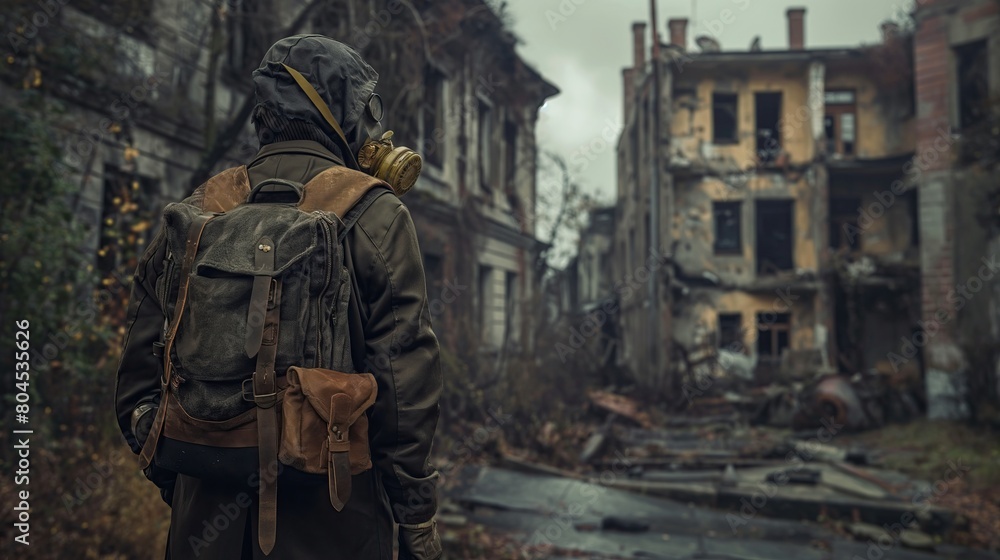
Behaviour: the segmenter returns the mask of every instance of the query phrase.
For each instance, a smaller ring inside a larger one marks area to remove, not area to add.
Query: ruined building
[[[963,360],[950,334],[957,323],[945,321],[931,333],[925,322],[937,312],[954,280],[955,220],[953,153],[956,125],[963,123],[964,68],[999,65],[995,2],[921,2],[914,33],[887,22],[880,44],[850,48],[806,48],[804,7],[787,9],[788,47],[763,51],[758,40],[746,51],[724,51],[709,37],[698,37],[699,52],[688,51],[687,19],[669,20],[669,41],[661,46],[659,115],[655,113],[653,61],[646,58],[645,23],[633,24],[633,65],[623,70],[624,126],[618,145],[618,211],[616,216],[614,290],[620,299],[621,362],[647,385],[672,394],[698,365],[713,361],[721,348],[751,358],[757,382],[829,372],[879,371],[911,385],[926,378],[931,415],[955,415],[938,378],[960,379]],[[659,224],[653,218],[651,184],[658,184]],[[962,15],[933,4],[963,5]],[[996,72],[990,76],[990,91],[998,91]],[[637,279],[640,272],[654,279],[648,286]]]
[[[558,91],[514,52],[515,39],[495,11],[481,0],[464,0],[373,3],[354,0],[282,2],[279,10],[269,1],[119,0],[63,4],[4,66],[0,89],[34,88],[62,108],[60,125],[72,182],[80,186],[74,205],[79,219],[92,226],[86,243],[102,272],[120,274],[134,264],[135,245],[149,242],[163,204],[181,199],[212,172],[250,161],[257,149],[257,139],[248,121],[254,98],[250,77],[268,46],[279,37],[300,33],[318,33],[337,38],[356,48],[381,75],[378,88],[386,109],[385,127],[395,129],[395,143],[412,147],[424,155],[424,171],[415,188],[405,196],[417,227],[427,273],[430,311],[445,347],[495,352],[503,345],[524,348],[538,282],[533,266],[540,245],[534,235],[535,165],[535,125],[539,106]]]

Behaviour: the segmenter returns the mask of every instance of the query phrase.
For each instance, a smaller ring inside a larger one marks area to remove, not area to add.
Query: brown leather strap
[[[382,181],[358,171],[344,167],[334,166],[317,175],[304,186],[304,194],[298,206],[303,212],[312,212],[318,210],[335,213],[339,218],[344,218],[349,210],[371,189],[382,186],[390,191],[390,187]]]
[[[161,402],[146,440],[139,457],[140,468],[145,469],[151,464],[164,423],[167,408],[166,404],[172,376],[172,369],[171,352],[186,305],[191,274],[198,249],[205,227],[217,214],[211,213],[202,213],[195,217],[189,228],[180,274],[180,282],[173,320],[169,327],[165,342],[163,357],[164,361],[164,371],[161,383]]]
[[[350,145],[340,125],[322,98],[316,90],[301,73],[285,64],[281,65],[288,71],[302,91],[306,94],[315,108],[319,111],[326,121],[336,133],[343,143],[345,150],[355,167],[359,167],[353,152],[351,154]]]
[[[228,169],[210,178],[205,184],[202,207],[205,212],[226,212],[245,202],[250,191],[250,184],[246,165]]]
[[[351,493],[351,480],[349,450],[350,446],[349,438],[350,416],[353,410],[351,397],[345,393],[338,393],[331,396],[328,429],[328,481],[331,504],[336,511],[341,511],[349,498]]]
[[[276,537],[277,476],[278,447],[277,392],[275,362],[277,351],[280,311],[281,281],[269,279],[274,269],[275,246],[270,238],[265,237],[259,241],[255,253],[255,265],[259,277],[266,275],[268,279],[268,289],[258,292],[255,278],[254,292],[251,298],[251,311],[255,306],[255,299],[266,297],[266,311],[262,320],[263,327],[257,355],[256,368],[252,378],[254,401],[257,407],[259,470],[260,481],[259,492],[258,537],[260,548],[265,554],[269,554],[275,545]]]
[[[248,358],[256,356],[260,348],[263,337],[265,325],[265,316],[269,299],[270,288],[273,280],[271,275],[274,269],[275,256],[273,240],[268,237],[263,237],[258,242],[255,252],[255,268],[256,272],[253,282],[247,319],[247,333],[245,343],[245,352]]]

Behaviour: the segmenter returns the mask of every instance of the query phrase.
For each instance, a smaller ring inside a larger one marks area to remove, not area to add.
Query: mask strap
[[[354,155],[351,150],[350,145],[341,127],[326,104],[313,86],[304,77],[301,73],[285,64],[282,64],[316,108],[341,139],[348,156],[354,164],[355,168],[360,168]]]

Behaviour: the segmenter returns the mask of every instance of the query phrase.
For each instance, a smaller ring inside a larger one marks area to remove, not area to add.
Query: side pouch
[[[349,498],[351,490],[351,475],[360,473],[372,467],[368,439],[368,418],[364,412],[374,404],[377,392],[374,376],[369,373],[346,373],[320,368],[304,368],[292,366],[286,372],[288,385],[282,400],[282,433],[278,457],[282,463],[307,473],[328,475],[331,504],[339,512]]]

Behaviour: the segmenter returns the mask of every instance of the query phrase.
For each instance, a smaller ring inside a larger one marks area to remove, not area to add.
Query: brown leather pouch
[[[346,373],[320,368],[293,367],[287,370],[286,379],[288,383],[282,401],[282,433],[279,451],[279,461],[309,474],[328,474],[331,504],[339,512],[349,498],[351,490],[351,475],[360,473],[372,467],[368,439],[368,419],[365,412],[375,402],[377,387],[374,377],[369,373]]]

